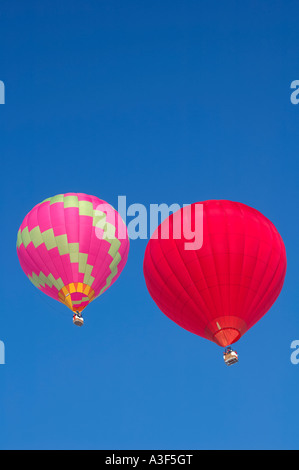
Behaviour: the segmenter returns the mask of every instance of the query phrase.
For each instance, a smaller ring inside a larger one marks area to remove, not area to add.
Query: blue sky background
[[[299,106],[290,104],[291,82],[299,78],[299,2],[282,0],[217,0],[64,0],[24,1],[2,0],[0,10],[0,78],[6,85],[6,104],[0,107],[1,198],[1,315],[0,338],[6,345],[6,365],[0,366],[0,447],[5,449],[52,448],[147,449],[298,448],[298,392],[299,366],[290,364],[291,342],[299,337],[298,302],[298,142]],[[142,269],[146,240],[132,241],[127,265],[117,283],[86,310],[84,329],[74,328],[68,310],[34,288],[21,271],[15,249],[17,230],[28,210],[48,196],[71,191],[91,193],[117,206],[117,195],[126,195],[128,203],[188,203],[215,198],[235,199],[258,209],[274,222],[286,243],[288,268],[284,289],[274,307],[236,346],[241,363],[229,369],[223,364],[221,348],[178,327],[161,313],[146,290]]]

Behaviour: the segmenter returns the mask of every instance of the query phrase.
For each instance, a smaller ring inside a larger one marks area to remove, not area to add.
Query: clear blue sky
[[[251,448],[298,448],[298,393],[299,367],[290,363],[290,342],[299,338],[298,299],[298,149],[299,107],[290,103],[290,83],[299,78],[299,6],[296,0],[226,0],[63,0],[26,1],[2,0],[0,12],[0,78],[6,85],[6,104],[0,106],[1,199],[1,317],[0,338],[6,345],[6,365],[0,365],[0,448],[196,449]],[[83,329],[74,328],[66,308],[38,292],[26,278],[19,265],[15,249],[17,231],[26,213],[37,203],[50,196],[70,191],[93,194],[117,206],[117,195],[126,195],[128,203],[188,203],[214,198],[233,199],[255,207],[273,221],[286,243],[288,270],[283,291],[272,310],[236,344],[241,363],[226,369],[220,347],[179,328],[160,312],[146,290],[142,269],[146,240],[132,241],[127,265],[117,283],[86,310],[86,324]]]

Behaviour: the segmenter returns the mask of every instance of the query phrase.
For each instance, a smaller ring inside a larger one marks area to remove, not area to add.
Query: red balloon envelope
[[[185,329],[225,347],[235,342],[267,312],[276,300],[282,288],[286,271],[286,254],[283,241],[274,225],[258,211],[241,203],[224,200],[212,200],[194,204],[171,215],[157,228],[147,245],[144,261],[144,275],[149,292],[160,309],[172,320]],[[191,235],[193,232],[193,248]]]

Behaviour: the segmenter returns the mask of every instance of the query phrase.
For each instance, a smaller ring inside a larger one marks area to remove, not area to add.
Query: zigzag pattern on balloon
[[[17,252],[23,270],[33,284],[42,291],[57,300],[64,303],[74,311],[82,311],[92,300],[100,295],[116,281],[126,262],[129,248],[129,242],[125,225],[115,210],[103,200],[85,194],[69,193],[58,195],[47,199],[33,208],[25,218],[18,232],[17,241]],[[100,208],[109,206],[109,210],[105,212]],[[119,233],[126,233],[125,237],[119,237]]]

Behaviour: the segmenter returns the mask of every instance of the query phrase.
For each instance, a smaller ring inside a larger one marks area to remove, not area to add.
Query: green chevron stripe
[[[93,206],[92,202],[86,201],[81,201],[83,200],[79,201],[79,215],[88,216],[93,217]]]
[[[84,297],[80,300],[76,301],[72,300],[72,304],[75,305],[79,305],[84,302],[88,302],[90,301],[89,297]]]
[[[93,266],[89,265],[86,265],[85,271],[83,272],[84,276],[84,278],[83,282],[91,287],[95,279],[92,275],[91,277],[91,273],[93,269]]]
[[[22,239],[21,230],[20,228],[17,235],[17,248],[19,249],[22,243]]]
[[[42,244],[43,242],[43,238],[41,234],[39,226],[34,227],[29,233],[29,236],[35,247],[36,248]]]
[[[51,201],[52,198],[50,197],[46,199],[41,202],[40,205],[47,202]]]
[[[61,256],[69,253],[69,247],[68,243],[67,236],[66,234],[64,234],[54,237],[55,239],[56,244],[59,251],[59,253]]]
[[[76,196],[64,196],[63,200],[64,204],[64,208],[78,208],[79,206],[78,201],[78,197]]]
[[[28,277],[33,284],[38,288],[47,286],[51,289],[54,285],[59,292],[64,286],[64,284],[61,278],[60,277],[57,281],[54,277],[51,272],[47,278],[41,271],[38,276],[33,272],[32,276],[28,275]]]

